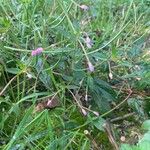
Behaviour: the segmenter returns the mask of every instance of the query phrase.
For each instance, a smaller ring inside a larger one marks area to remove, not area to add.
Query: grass
[[[114,118],[120,116],[115,111],[120,105],[119,109],[128,108],[132,111],[137,111],[129,107],[126,102],[128,98],[129,91],[132,90],[130,97],[136,98],[140,96],[144,99],[150,95],[144,92],[150,87],[149,72],[149,53],[149,18],[150,12],[148,0],[97,0],[93,1],[87,0],[81,1],[67,0],[69,1],[53,0],[23,0],[17,1],[1,0],[0,5],[0,36],[0,109],[0,148],[4,150],[31,149],[35,150],[48,149],[58,150],[67,149],[72,150],[77,149],[81,150],[96,149],[101,146],[103,150],[112,149],[113,144],[109,143],[107,132],[104,132],[102,125],[109,118]],[[31,51],[41,46],[45,50],[39,55],[35,56],[31,56]],[[54,99],[60,102],[53,107],[54,103],[49,106],[45,106],[42,102],[45,101],[49,102]],[[86,37],[89,37],[93,44],[92,48],[88,48]],[[89,10],[84,10],[79,7],[84,4],[88,6]],[[43,108],[38,112],[35,110],[40,103]],[[94,71],[90,71],[89,63],[94,66]],[[116,137],[120,136],[116,128],[115,130]],[[130,112],[125,110],[125,114]],[[120,145],[121,141],[116,143]],[[89,131],[87,135],[85,131]]]

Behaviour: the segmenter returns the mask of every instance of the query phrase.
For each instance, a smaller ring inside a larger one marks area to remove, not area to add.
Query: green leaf
[[[142,100],[141,100],[138,98],[129,98],[131,99],[127,99],[129,100],[127,101],[129,106],[135,111],[142,117],[143,117],[144,120],[145,116],[144,111],[143,105],[144,105]]]
[[[121,149],[119,150],[141,150],[136,147],[137,146],[132,146],[128,144],[121,144]]]
[[[46,69],[50,68],[49,64],[45,61],[44,61],[40,58],[39,57],[37,63],[35,67],[37,71],[39,74],[39,78],[44,85],[49,89],[52,87],[51,74],[51,70],[50,69],[48,70],[43,71],[43,68],[48,68]]]
[[[141,139],[139,143],[141,143],[145,141],[146,141],[150,142],[150,131],[148,131],[148,132],[144,134],[143,138]]]
[[[91,55],[91,56],[97,60],[106,61],[108,60],[109,56],[108,57],[106,53],[104,53],[100,52],[102,53],[98,52]]]
[[[147,120],[142,124],[142,128],[146,130],[150,130],[150,120]]]
[[[6,71],[13,74],[18,74],[21,70],[17,68],[7,68]]]
[[[131,146],[128,144],[122,144],[121,146],[121,150],[133,150]]]
[[[110,109],[110,105],[109,102],[115,100],[115,98],[116,94],[108,83],[102,80],[96,78],[88,77],[87,83],[89,87],[90,92],[93,100],[92,102],[96,102],[95,103],[98,107],[101,112],[103,113],[109,110]]]
[[[13,145],[18,139],[22,134],[22,133],[26,131],[23,129],[24,127],[27,123],[28,122],[30,121],[30,117],[32,113],[33,109],[31,106],[30,108],[24,116],[23,118],[17,127],[17,128],[13,136],[9,142],[6,146],[6,149],[10,149]]]
[[[13,105],[10,110],[9,112],[14,112],[16,114],[17,118],[21,112],[21,110],[18,104],[13,104]]]
[[[89,86],[90,90],[94,90],[94,81],[92,77],[90,76],[88,76],[87,81],[87,85]]]
[[[103,124],[104,126],[105,121],[106,120],[100,117],[97,118],[97,119],[92,122],[92,123],[95,127],[101,131],[104,131]]]
[[[37,98],[38,96],[42,96],[49,95],[49,93],[47,92],[41,92],[39,93],[33,93],[24,97],[19,101],[16,103],[16,105],[24,101],[33,101],[33,98]]]
[[[139,150],[150,150],[150,141],[144,141],[140,143],[139,146]],[[150,136],[149,137],[150,139]]]

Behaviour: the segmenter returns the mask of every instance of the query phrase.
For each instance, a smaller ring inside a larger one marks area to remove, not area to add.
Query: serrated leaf
[[[127,99],[129,100],[127,101],[129,106],[140,115],[140,116],[145,117],[143,105],[143,101],[138,98],[129,98],[131,99]]]
[[[87,84],[90,89],[90,90],[94,90],[94,81],[92,77],[90,76],[88,76],[87,80]]]
[[[114,98],[116,94],[115,93],[111,87],[108,83],[102,80],[95,78],[90,77],[89,79],[88,77],[88,84],[91,95],[93,100],[99,108],[102,113],[103,111],[103,113],[109,110],[110,109],[110,105],[109,102],[115,100],[115,98]]]
[[[50,67],[49,64],[45,61],[44,63],[43,60],[40,58],[38,58],[38,60],[35,69],[36,67],[37,72],[40,73],[39,76],[39,78],[44,85],[49,89],[52,87],[51,74],[51,70],[49,70],[43,71],[43,68],[49,68]]]

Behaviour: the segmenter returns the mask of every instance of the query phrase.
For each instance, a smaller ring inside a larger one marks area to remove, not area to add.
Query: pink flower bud
[[[93,44],[92,40],[88,37],[90,36],[86,36],[85,40],[84,40],[86,44],[86,45],[88,48],[92,48]]]
[[[99,116],[99,113],[95,111],[92,112],[97,116]]]
[[[83,4],[84,5],[80,5],[80,8],[85,11],[86,11],[90,8],[88,6]]]
[[[112,80],[113,79],[113,75],[110,71],[109,76],[109,78]]]
[[[89,61],[88,62],[88,68],[90,72],[94,72],[94,68],[93,64]]]
[[[43,49],[44,48],[40,47],[34,50],[32,50],[31,55],[31,56],[35,56],[41,54],[43,50]]]
[[[86,113],[85,109],[82,108],[81,110],[84,116],[88,115],[87,114],[87,111]]]

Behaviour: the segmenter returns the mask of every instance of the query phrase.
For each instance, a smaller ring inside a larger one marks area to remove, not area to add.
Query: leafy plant
[[[112,149],[112,144],[107,133],[102,126],[109,120],[115,128],[116,134],[120,135],[119,125],[124,124],[119,120],[116,124],[110,121],[120,118],[119,119],[133,112],[140,115],[143,120],[146,119],[149,112],[148,103],[150,79],[149,66],[149,20],[150,12],[148,0],[137,0],[133,1],[125,0],[96,0],[92,1],[88,0],[63,0],[17,0],[13,1],[7,0],[1,0],[0,5],[0,106],[0,149],[8,150],[19,149],[65,149],[79,149],[83,150],[96,149],[100,147],[104,149]],[[144,141],[139,142],[137,146],[121,145],[125,148],[139,148],[149,146],[145,139]],[[139,128],[136,124],[134,128]],[[121,144],[116,141],[116,145]],[[117,137],[118,142],[120,137]],[[55,103],[57,98],[57,104]]]
[[[150,137],[150,130],[149,132],[150,126],[150,120],[146,120],[143,124],[142,127],[144,130],[148,130],[147,131],[139,141],[136,146],[129,145],[127,144],[122,144],[121,149],[122,150],[149,150],[150,144],[150,139],[149,141]]]

